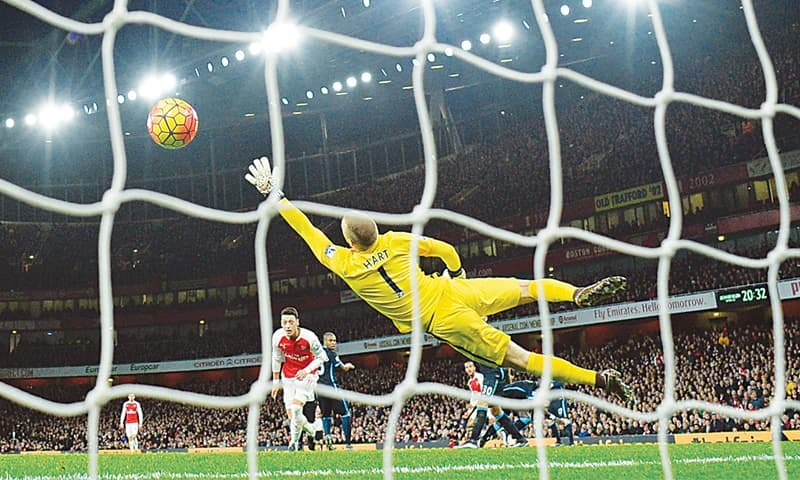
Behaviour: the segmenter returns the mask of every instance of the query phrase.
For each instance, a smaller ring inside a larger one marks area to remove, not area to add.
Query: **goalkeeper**
[[[416,275],[419,292],[419,306],[422,325],[426,332],[451,346],[468,358],[484,365],[511,367],[541,376],[546,356],[525,349],[511,340],[510,336],[487,323],[486,316],[538,300],[538,283],[541,283],[547,302],[572,302],[582,307],[594,305],[626,288],[625,277],[608,277],[582,289],[551,278],[535,281],[510,278],[487,278],[467,279],[456,249],[448,243],[425,237],[418,237],[418,254],[424,257],[439,257],[447,268],[442,276],[427,275],[416,265],[410,251],[414,236],[410,233],[389,231],[381,235],[374,220],[362,213],[351,213],[342,218],[341,229],[349,248],[336,245],[277,190],[280,197],[280,214],[308,245],[314,255],[324,266],[343,279],[353,292],[380,313],[389,318],[401,334],[412,331],[413,304],[411,286],[412,275]],[[553,379],[567,383],[596,386],[624,401],[630,400],[631,389],[622,381],[620,373],[612,369],[597,371],[582,368],[558,357],[551,357]],[[274,189],[268,158],[254,159],[244,178],[266,196]]]

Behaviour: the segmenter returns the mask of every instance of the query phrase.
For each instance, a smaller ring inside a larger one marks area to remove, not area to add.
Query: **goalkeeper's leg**
[[[553,279],[546,279],[530,281],[526,280],[520,280],[520,304],[530,303],[539,299],[539,286],[541,285],[546,302],[571,302],[581,307],[587,307],[596,305],[613,297],[618,293],[625,290],[627,286],[627,278],[620,276],[613,276],[604,278],[590,285],[583,287],[577,287],[565,282]]]
[[[612,369],[598,371],[582,368],[556,356],[550,356],[549,360],[551,364],[552,379],[568,383],[595,386],[603,389],[607,392],[626,402],[631,399],[631,388],[622,381],[620,373]],[[544,369],[544,364],[548,357],[544,355],[528,351],[510,340],[502,366],[518,368],[537,376],[541,376]]]

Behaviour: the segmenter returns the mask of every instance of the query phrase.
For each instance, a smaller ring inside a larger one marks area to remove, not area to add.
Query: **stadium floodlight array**
[[[658,260],[658,305],[665,371],[664,399],[654,412],[637,412],[582,393],[569,391],[564,396],[640,421],[659,421],[658,437],[664,478],[674,478],[667,446],[668,422],[673,413],[694,408],[742,419],[771,419],[773,453],[779,479],[788,479],[781,444],[780,415],[789,408],[800,410],[800,402],[787,401],[784,386],[786,379],[783,315],[777,288],[779,265],[787,258],[800,255],[800,250],[788,248],[790,217],[787,187],[773,133],[773,118],[778,112],[800,118],[800,108],[779,103],[774,67],[765,49],[751,0],[742,0],[748,30],[761,65],[766,85],[766,97],[760,107],[753,109],[674,90],[672,60],[668,40],[656,0],[647,0],[664,70],[661,90],[653,97],[643,97],[558,66],[558,46],[541,0],[531,2],[546,51],[546,62],[538,73],[523,73],[500,66],[456,46],[437,42],[434,0],[420,0],[425,29],[415,45],[402,47],[385,45],[303,26],[296,27],[300,35],[350,48],[402,58],[414,58],[413,91],[423,143],[425,171],[424,190],[417,206],[407,214],[370,213],[380,224],[411,225],[414,233],[421,234],[428,220],[445,219],[501,240],[537,249],[534,258],[534,278],[545,278],[545,260],[548,246],[564,236],[600,245],[622,253]],[[97,383],[82,402],[59,404],[0,383],[0,395],[17,403],[52,415],[73,416],[88,414],[88,477],[97,478],[100,407],[131,392],[147,397],[213,408],[248,407],[247,462],[250,479],[258,478],[257,442],[260,408],[271,389],[270,363],[272,324],[266,252],[266,233],[277,212],[278,196],[272,195],[254,211],[237,213],[208,208],[150,190],[126,189],[126,157],[118,103],[107,103],[114,168],[111,184],[100,202],[79,205],[37,194],[0,178],[0,192],[32,206],[72,216],[100,216],[98,251],[101,348]],[[110,254],[111,232],[115,216],[123,202],[145,201],[211,222],[257,223],[255,247],[263,359],[260,374],[248,393],[237,397],[219,397],[144,385],[108,386],[112,365],[114,328]],[[550,167],[550,209],[546,226],[534,237],[515,234],[449,211],[432,208],[437,184],[437,156],[423,85],[426,55],[446,52],[488,72],[510,80],[541,85]],[[560,226],[563,203],[560,145],[555,110],[555,83],[561,77],[605,95],[653,109],[656,143],[672,214],[667,236],[658,247],[649,248],[632,245],[579,229]],[[681,248],[744,267],[767,268],[773,326],[776,393],[768,408],[752,412],[697,400],[675,401],[675,359],[668,305],[668,280],[672,257]],[[766,258],[752,259],[730,254],[699,243],[681,239],[682,223],[681,199],[667,144],[664,119],[669,103],[682,102],[750,119],[760,119],[766,148],[776,183],[780,209],[780,228],[775,246]],[[3,1],[56,27],[81,34],[103,36],[101,49],[105,97],[113,100],[118,95],[113,58],[117,30],[128,24],[144,24],[198,39],[248,44],[262,40],[264,34],[195,27],[144,11],[129,11],[125,0],[115,0],[113,8],[100,23],[82,23],[57,14],[29,0]],[[467,391],[439,384],[418,382],[422,337],[416,279],[412,276],[415,305],[411,353],[405,378],[390,395],[379,396],[323,390],[334,397],[372,405],[392,405],[383,454],[384,477],[392,478],[393,444],[401,410],[409,396],[436,392],[468,400]],[[279,51],[265,53],[265,75],[274,168],[279,185],[283,183],[286,163],[277,70],[280,63]],[[535,435],[542,440],[544,410],[550,398],[551,364],[546,362],[540,394],[532,401],[501,400],[498,404],[508,407],[535,407]],[[542,317],[543,354],[553,355],[552,327],[548,307],[540,290],[539,309]],[[297,207],[314,214],[339,218],[345,211],[338,207],[299,201]],[[271,30],[290,26],[289,0],[280,0]],[[541,479],[549,478],[546,449],[541,441],[537,448]],[[249,159],[242,158],[243,173]],[[415,243],[411,252],[416,255],[419,246]]]

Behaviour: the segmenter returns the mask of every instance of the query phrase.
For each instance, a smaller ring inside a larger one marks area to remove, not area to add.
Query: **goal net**
[[[406,46],[391,46],[292,23],[292,2],[281,0],[266,34],[273,49],[266,52],[264,68],[274,170],[279,185],[283,185],[287,164],[278,73],[282,66],[280,44],[294,34],[350,49],[414,61],[412,87],[424,154],[424,188],[414,210],[401,214],[370,212],[379,223],[410,226],[420,236],[431,219],[446,220],[493,238],[536,249],[533,268],[534,278],[545,278],[547,248],[559,239],[571,238],[602,246],[621,253],[658,261],[658,305],[664,364],[664,399],[655,411],[641,413],[571,390],[565,396],[629,418],[659,422],[658,434],[664,478],[674,478],[667,443],[669,418],[676,412],[698,409],[735,418],[770,419],[775,463],[780,479],[788,478],[781,445],[781,415],[788,409],[800,410],[800,404],[786,399],[786,367],[783,316],[778,288],[780,262],[800,253],[789,248],[790,212],[788,190],[773,129],[775,115],[784,114],[800,119],[800,109],[780,102],[774,67],[763,42],[752,0],[742,0],[742,10],[766,83],[766,95],[759,108],[750,108],[675,90],[672,56],[658,1],[646,0],[660,56],[663,80],[655,96],[644,96],[597,80],[559,64],[559,47],[542,0],[532,0],[531,7],[547,57],[536,73],[518,71],[437,39],[437,5],[433,0],[419,0],[423,34]],[[102,406],[131,392],[147,397],[212,408],[248,408],[247,443],[249,478],[258,478],[257,452],[260,409],[272,388],[270,357],[273,324],[266,250],[267,231],[278,213],[276,198],[270,198],[253,211],[233,212],[209,208],[151,190],[127,188],[125,140],[118,103],[106,102],[113,158],[112,182],[99,203],[79,204],[41,195],[0,178],[0,192],[33,207],[76,217],[100,216],[98,250],[101,352],[96,385],[80,403],[64,404],[52,402],[0,383],[0,394],[14,402],[56,416],[88,415],[89,477],[98,477],[98,433]],[[144,202],[209,221],[240,224],[257,223],[255,251],[263,358],[261,373],[247,394],[236,397],[220,397],[146,385],[109,386],[114,348],[114,311],[111,276],[111,234],[118,209],[130,202]],[[438,183],[436,142],[425,87],[426,59],[429,53],[449,55],[499,77],[540,88],[549,159],[550,206],[545,227],[534,236],[520,235],[451,211],[433,208]],[[675,352],[668,303],[668,283],[672,259],[682,249],[744,268],[768,268],[768,287],[773,320],[775,394],[768,408],[755,412],[697,400],[676,400]],[[599,94],[652,110],[655,140],[671,213],[667,237],[656,247],[640,247],[581,229],[562,226],[563,186],[561,145],[556,110],[558,82],[569,81]],[[669,105],[685,104],[759,121],[779,200],[781,224],[775,245],[765,258],[751,259],[682,238],[683,221],[681,196],[671,160],[665,125]],[[203,40],[245,44],[264,41],[264,33],[229,31],[194,26],[148,12],[128,10],[128,1],[117,0],[101,23],[85,23],[72,20],[29,0],[5,0],[8,4],[55,27],[78,34],[102,36],[101,53],[105,99],[116,99],[119,95],[115,70],[115,43],[119,29],[130,24],[146,25],[174,34]],[[357,403],[392,406],[386,432],[383,465],[385,478],[393,478],[394,440],[403,404],[412,396],[437,392],[468,400],[467,392],[440,384],[417,382],[422,356],[422,332],[417,303],[409,364],[404,381],[388,396],[378,397],[347,391],[330,394]],[[501,407],[536,407],[535,432],[537,439],[544,439],[543,417],[550,395],[551,368],[546,364],[540,395],[533,401],[499,400]],[[553,355],[552,323],[547,303],[539,300],[544,354]],[[345,212],[341,208],[313,202],[295,202],[305,212],[336,218]],[[542,441],[536,444],[541,478],[549,478],[547,451]],[[242,175],[249,159],[242,158]]]

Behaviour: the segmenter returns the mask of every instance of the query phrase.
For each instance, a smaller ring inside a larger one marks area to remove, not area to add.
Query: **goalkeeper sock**
[[[597,372],[579,367],[563,359],[553,356],[551,359],[551,368],[553,380],[557,380],[567,383],[595,386],[596,382]],[[537,376],[541,376],[543,371],[545,355],[531,352],[529,356],[526,367],[527,372]]]
[[[536,300],[539,298],[539,293],[537,285],[541,283],[543,287],[545,298],[548,302],[574,302],[574,294],[577,289],[575,286],[568,283],[553,279],[533,280],[529,285],[528,289],[531,296]]]

